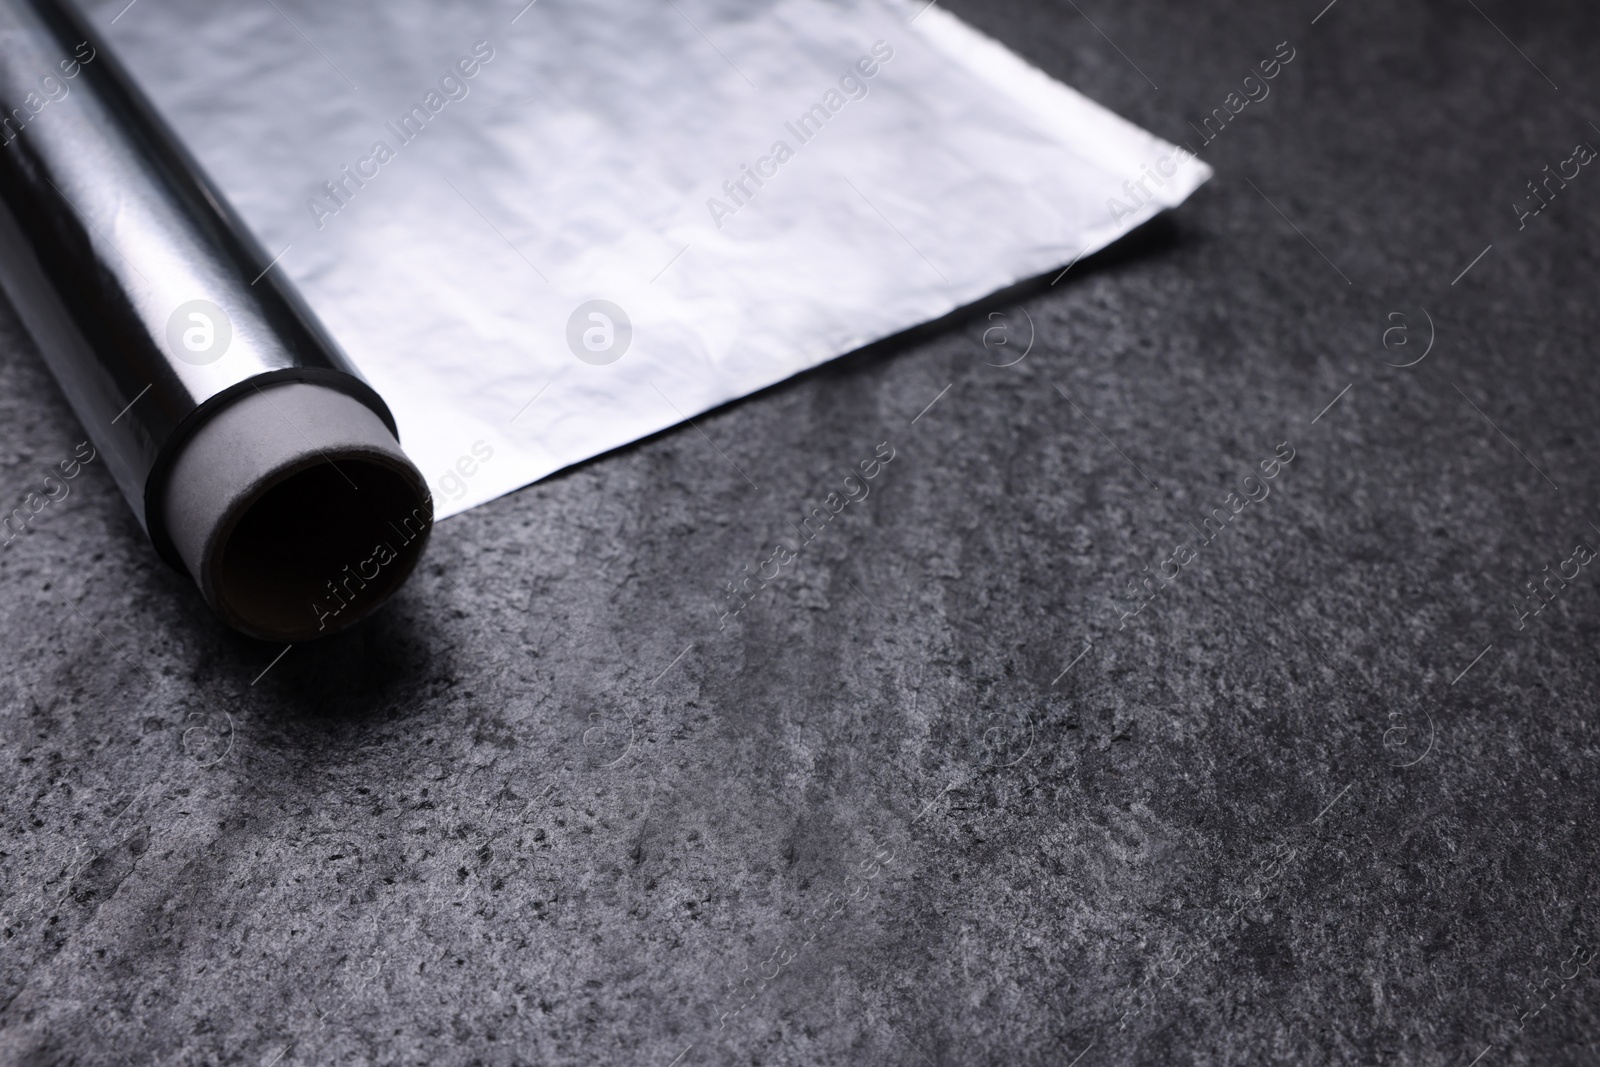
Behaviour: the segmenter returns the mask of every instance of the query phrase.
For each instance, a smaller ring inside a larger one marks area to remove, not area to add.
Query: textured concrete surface
[[[0,553],[3,946],[0,950],[0,1062],[19,1064],[864,1064],[1593,1063],[1596,1057],[1596,569],[1578,545],[1600,547],[1593,333],[1600,175],[1587,166],[1518,230],[1526,183],[1594,141],[1596,14],[1575,4],[1336,2],[1199,7],[1170,0],[1049,5],[1003,0],[949,5],[1057,76],[1168,138],[1183,139],[1286,39],[1296,56],[1203,152],[1219,177],[1175,217],[1065,275],[818,371],[439,526],[418,575],[389,608],[350,635],[281,652],[223,632],[185,579],[159,564],[101,467],[93,462]],[[0,488],[17,507],[83,436],[9,310],[0,310]],[[895,458],[786,568],[720,629],[726,589],[885,442]],[[1547,599],[1536,614],[1523,583],[1560,570]]]

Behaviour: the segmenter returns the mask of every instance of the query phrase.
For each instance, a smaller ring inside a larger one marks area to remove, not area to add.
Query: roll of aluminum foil
[[[45,0],[0,0],[0,196],[4,283],[161,553],[188,569],[225,620],[250,633],[289,639],[329,632],[370,612],[412,567],[432,516],[448,516],[1089,254],[1190,195],[1211,173],[1188,146],[1170,144],[1120,119],[924,0],[682,0],[662,6],[618,0],[399,0],[375,7],[296,0],[220,5],[203,0],[82,0],[87,18]],[[323,319],[367,379],[362,380],[313,316]],[[133,79],[108,54],[112,40]]]
[[[371,611],[403,582],[426,542],[432,511],[426,483],[398,446],[394,418],[258,246],[226,201],[147,102],[90,23],[69,5],[51,0],[0,0],[0,262],[0,282],[159,554],[194,577],[206,599],[228,624],[260,638],[298,640],[343,628]]]

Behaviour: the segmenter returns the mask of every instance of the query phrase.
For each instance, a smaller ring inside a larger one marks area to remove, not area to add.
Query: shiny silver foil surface
[[[403,445],[431,482],[441,518],[1090,253],[1193,191],[1210,170],[1042,74],[934,5],[878,0],[633,0],[394,0],[378,5],[285,0],[109,0],[89,6],[90,17],[252,229],[272,263],[298,290],[396,415]]]
[[[0,215],[0,280],[119,486],[162,553],[177,562],[162,520],[164,477],[179,447],[216,410],[247,390],[281,380],[314,381],[350,394],[392,423],[384,403],[359,379],[283,278],[264,275],[267,262],[252,237],[120,68],[100,28],[56,0],[0,0]]]

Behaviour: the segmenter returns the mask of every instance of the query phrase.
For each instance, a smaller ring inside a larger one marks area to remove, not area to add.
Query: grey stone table
[[[1496,1],[1186,4],[950,2],[953,9],[1051,73],[1167,138],[1189,141],[1219,174],[1188,206],[1105,254],[439,525],[420,573],[382,615],[346,636],[281,652],[222,631],[184,578],[159,563],[97,462],[0,552],[3,945],[0,949],[0,1060],[7,1064],[864,1064],[1594,1063],[1597,1052],[1596,743],[1600,430],[1592,348],[1600,176],[1573,148],[1600,140],[1592,6]],[[16,508],[83,436],[9,309],[0,311],[0,489]],[[772,550],[881,446],[893,460],[785,566]],[[1245,77],[1285,43],[1294,56],[1263,91]]]

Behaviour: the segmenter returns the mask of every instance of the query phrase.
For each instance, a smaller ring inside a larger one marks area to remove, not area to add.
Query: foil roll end
[[[425,479],[401,450],[393,433],[370,408],[341,391],[311,382],[268,383],[243,394],[208,420],[183,446],[173,464],[160,507],[174,548],[210,606],[230,626],[253,637],[278,642],[297,642],[336,633],[374,612],[403,584],[424,551],[432,525],[433,505]]]

